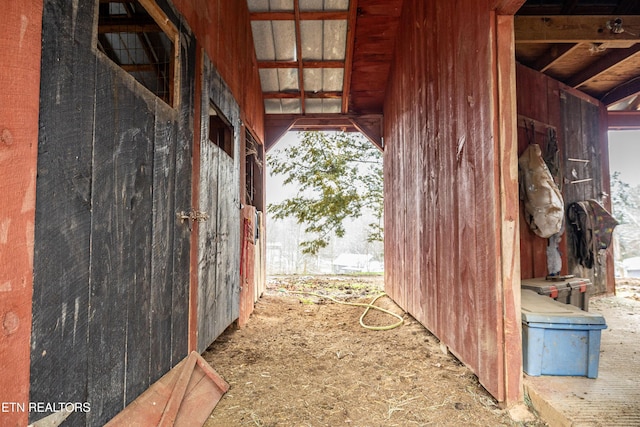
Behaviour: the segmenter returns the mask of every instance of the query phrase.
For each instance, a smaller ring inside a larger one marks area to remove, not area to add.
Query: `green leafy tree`
[[[299,144],[287,147],[267,157],[273,174],[286,176],[284,184],[296,184],[299,189],[298,194],[277,204],[270,204],[268,209],[275,219],[282,219],[292,217],[305,226],[305,231],[311,238],[301,242],[302,253],[316,255],[318,251],[329,244],[331,236],[343,237],[345,233],[344,221],[348,218],[360,218],[367,209],[371,212],[376,220],[370,224],[369,241],[383,240],[383,232],[381,220],[383,209],[383,184],[382,153],[372,144],[359,134],[311,132],[302,132]]]

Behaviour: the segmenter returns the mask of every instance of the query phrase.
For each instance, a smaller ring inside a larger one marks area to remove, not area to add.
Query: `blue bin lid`
[[[599,314],[586,312],[575,306],[561,303],[530,290],[521,289],[522,303],[521,307],[522,315],[522,322],[529,324],[535,323],[550,324],[575,325],[593,325],[595,329],[603,329],[607,327],[603,316]]]

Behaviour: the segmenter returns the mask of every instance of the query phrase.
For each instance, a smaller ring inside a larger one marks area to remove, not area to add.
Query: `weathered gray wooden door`
[[[96,49],[94,33],[99,2],[69,2],[65,0],[44,1],[40,122],[34,255],[34,272],[30,399],[34,402],[89,402],[92,410],[72,412],[64,425],[102,426],[188,354],[190,231],[177,221],[176,212],[191,205],[191,152],[193,136],[195,41],[186,28],[180,28],[180,101],[173,107],[134,80],[132,76]],[[29,422],[36,422],[48,414],[31,412]],[[179,24],[179,19],[168,12],[171,22]],[[68,31],[74,29],[73,41]]]
[[[198,249],[198,294],[197,317],[198,332],[197,347],[200,352],[204,351],[239,315],[240,280],[239,275],[240,210],[239,201],[240,175],[239,150],[239,110],[228,89],[206,59],[203,86],[204,93],[202,110],[199,209],[207,213],[209,218],[199,224]],[[227,129],[213,129],[215,123]]]
[[[562,118],[564,125],[564,151],[565,167],[563,173],[563,194],[566,209],[573,202],[595,199],[601,203],[604,194],[603,185],[602,168],[593,166],[601,164],[602,154],[600,127],[600,111],[598,106],[567,92],[562,92],[561,99]],[[572,243],[576,238],[572,227],[567,223],[566,230],[568,238],[568,255],[569,273],[581,277],[589,278],[593,285],[592,293],[596,294],[606,292],[607,272],[606,257],[596,255],[596,261],[592,269],[580,265]]]

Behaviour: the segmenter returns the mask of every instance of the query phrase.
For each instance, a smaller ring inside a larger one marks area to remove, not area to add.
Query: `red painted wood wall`
[[[193,31],[199,44],[206,52],[213,64],[229,87],[241,109],[242,119],[260,140],[264,142],[264,107],[262,99],[260,82],[254,48],[248,8],[246,1],[210,0],[173,0],[174,5],[185,18]]]
[[[519,318],[519,292],[514,292],[519,283],[511,276],[517,274],[517,175],[515,137],[515,78],[513,64],[512,17],[496,17],[490,1],[460,2],[405,0],[385,103],[385,288],[394,300],[428,328],[464,363],[474,371],[485,388],[500,401],[511,402],[521,398],[521,337]]]
[[[607,209],[611,211],[609,178],[608,143],[606,116],[606,107],[597,100],[567,86],[558,81],[525,66],[518,64],[517,69],[518,152],[522,153],[530,142],[539,144],[544,153],[547,148],[547,130],[550,126],[556,131],[560,168],[556,181],[561,185],[565,206],[575,201],[593,199],[601,201]],[[594,271],[580,267],[572,255],[569,245],[567,225],[559,246],[562,256],[562,274],[573,274],[591,279],[593,285],[591,292],[595,294],[602,293],[613,293],[615,285],[612,247],[607,250],[603,265],[598,265]],[[521,202],[520,209],[520,235],[521,275],[523,279],[546,276],[548,272],[546,254],[547,240],[534,234],[524,220],[524,208]],[[593,181],[576,184],[577,188],[571,185],[571,171],[576,164],[568,161],[566,153],[574,153],[572,157],[590,157],[589,168],[579,168],[581,173],[587,173]],[[570,141],[565,141],[566,135],[573,135]],[[591,106],[586,112],[585,105]],[[594,133],[594,129],[598,129],[598,133]]]
[[[519,95],[517,99],[517,107],[519,118],[518,125],[518,155],[522,154],[530,142],[540,144],[542,150],[546,150],[547,126],[552,127],[556,132],[559,148],[563,143],[563,137],[560,104],[560,91],[559,82],[529,68],[517,65],[517,88]],[[520,202],[520,237],[521,271],[522,279],[538,277],[544,277],[548,274],[546,254],[547,240],[540,237],[531,231],[524,218],[524,211],[523,202]],[[562,274],[567,274],[567,251],[566,238],[562,237],[560,248],[563,255],[563,265]],[[532,132],[531,120],[535,121]]]
[[[35,189],[38,135],[42,0],[26,0],[18,2],[3,2],[3,22],[0,27],[0,110],[0,321],[2,325],[0,335],[0,404],[27,404],[29,399],[29,383],[31,312],[31,303],[33,284],[33,243],[35,204]],[[11,406],[5,407],[0,415],[2,426],[26,426],[28,413]]]

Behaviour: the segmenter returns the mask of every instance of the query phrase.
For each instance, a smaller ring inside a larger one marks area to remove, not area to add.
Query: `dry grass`
[[[441,352],[438,340],[410,316],[404,315],[405,325],[389,331],[373,331],[364,329],[357,323],[362,309],[322,301],[316,298],[289,294],[286,289],[323,291],[342,298],[346,297],[368,302],[380,289],[380,278],[361,278],[337,281],[325,278],[314,280],[297,280],[272,283],[269,292],[260,300],[248,325],[244,329],[227,331],[203,355],[232,386],[212,413],[206,426],[386,426],[518,426],[481,386],[474,374],[451,355]],[[372,324],[393,324],[394,319],[374,311],[366,321]],[[402,315],[401,311],[389,298],[382,298],[378,304]],[[543,422],[533,422],[529,426],[544,426]]]

